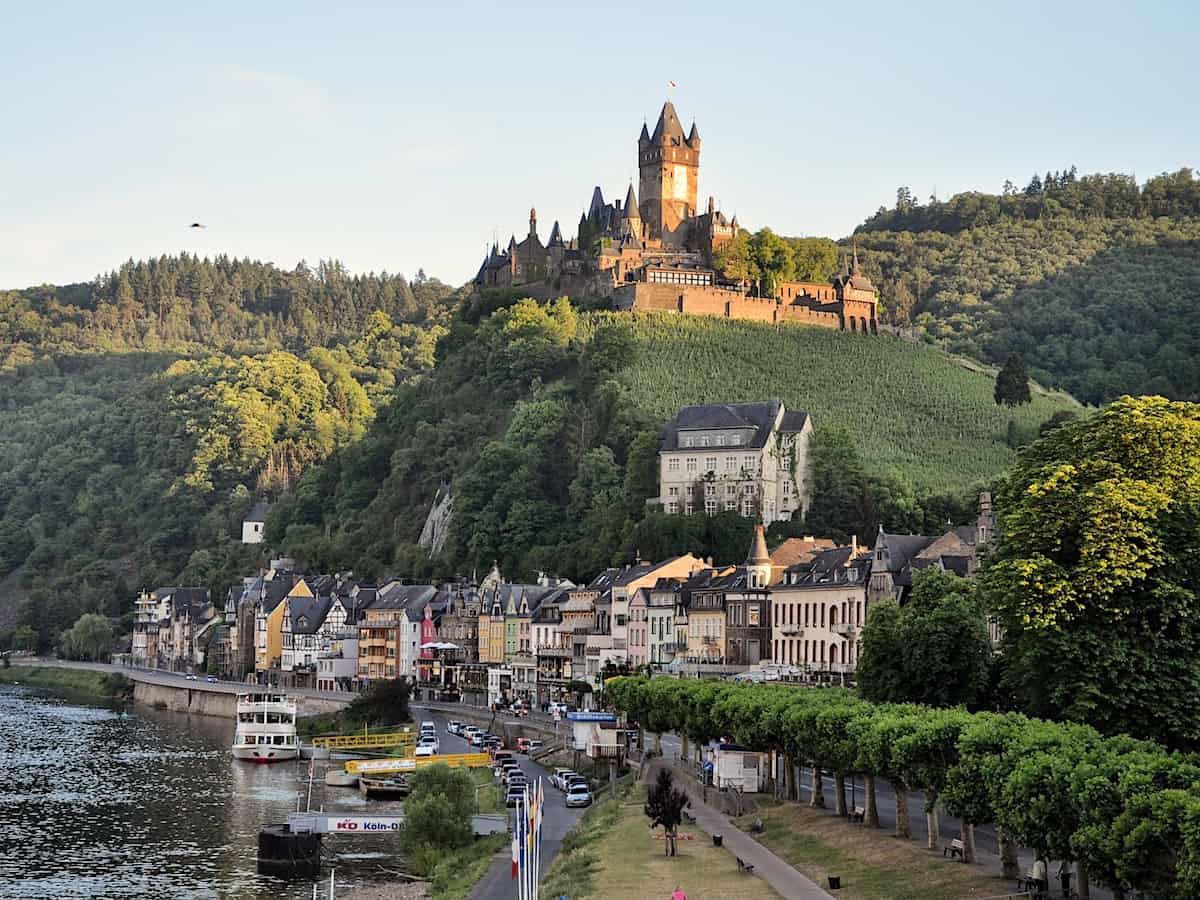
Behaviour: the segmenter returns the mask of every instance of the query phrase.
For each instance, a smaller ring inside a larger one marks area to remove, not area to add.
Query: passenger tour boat
[[[288,698],[285,694],[274,692],[240,693],[237,698],[237,719],[233,753],[236,758],[255,762],[268,763],[294,759],[300,754],[296,728],[297,707],[295,701]]]

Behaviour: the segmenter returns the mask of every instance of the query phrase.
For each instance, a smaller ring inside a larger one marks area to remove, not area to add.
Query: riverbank
[[[13,666],[0,669],[0,684],[17,685],[29,685],[59,689],[106,699],[133,700],[134,683],[120,673],[109,673],[85,669],[71,669],[56,667],[32,666]]]

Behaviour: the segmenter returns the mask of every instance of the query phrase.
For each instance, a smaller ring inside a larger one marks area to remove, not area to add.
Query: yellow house
[[[287,599],[293,597],[312,598],[314,595],[303,579],[299,579],[286,596],[272,608],[268,609],[265,604],[260,606],[256,618],[256,670],[262,671],[280,667],[282,654],[282,626],[287,607]]]

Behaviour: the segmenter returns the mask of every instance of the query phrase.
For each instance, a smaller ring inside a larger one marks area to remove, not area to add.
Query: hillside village
[[[249,574],[224,597],[212,597],[204,587],[162,587],[139,594],[128,661],[136,666],[208,673],[270,685],[356,692],[381,679],[405,678],[431,697],[485,703],[582,701],[611,675],[651,669],[689,676],[715,676],[800,683],[853,683],[862,629],[873,607],[885,598],[904,602],[916,573],[933,568],[966,578],[973,576],[995,528],[990,494],[980,494],[977,520],[930,535],[880,533],[842,545],[822,536],[793,537],[769,549],[763,524],[801,514],[811,499],[807,455],[812,417],[776,401],[684,407],[662,430],[659,493],[646,501],[677,515],[710,515],[729,510],[760,520],[744,559],[715,561],[688,554],[656,561],[639,558],[599,572],[582,584],[545,572],[533,583],[513,583],[495,566],[484,576],[415,585],[398,578],[367,581],[349,573],[311,573],[289,558],[273,559],[264,571]],[[242,524],[242,541],[260,544],[267,507],[259,503]]]

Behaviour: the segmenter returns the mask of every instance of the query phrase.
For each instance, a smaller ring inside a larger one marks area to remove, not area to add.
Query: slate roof
[[[686,140],[684,133],[673,104],[669,100],[664,103],[650,141],[657,143],[665,138],[674,139],[681,144]]]
[[[820,587],[837,584],[865,584],[869,577],[872,561],[871,555],[865,555],[852,559],[853,548],[847,546],[820,551],[809,560],[797,564],[787,569],[789,583],[779,587]]]
[[[291,629],[294,634],[315,634],[324,622],[333,603],[332,598],[327,596],[310,598],[306,597],[295,597],[289,598],[287,611],[291,619]]]
[[[260,499],[247,514],[244,521],[251,522],[265,523],[265,519],[270,507],[266,501]]]
[[[680,432],[707,430],[754,429],[754,434],[749,442],[738,446],[752,449],[763,448],[783,405],[781,400],[773,399],[768,401],[731,404],[712,404],[685,406],[681,408],[674,419],[664,427],[662,449],[667,451],[682,449],[679,445]],[[801,431],[808,417],[807,411],[785,411],[781,423],[781,431],[788,433]]]
[[[888,559],[888,571],[895,573],[907,568],[910,560],[931,544],[934,538],[919,535],[891,534],[881,531],[876,544],[876,551],[882,546],[886,547]]]
[[[262,596],[262,605],[264,612],[270,614],[288,594],[293,587],[294,581],[291,575],[289,574],[265,581]]]

